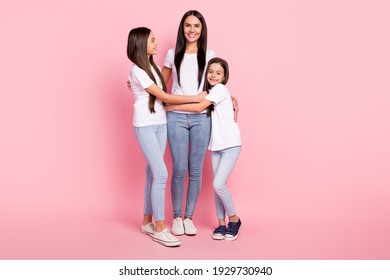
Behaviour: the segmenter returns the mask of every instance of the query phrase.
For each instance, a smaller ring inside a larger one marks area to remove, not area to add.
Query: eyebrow
[[[188,25],[193,25],[199,27],[197,26],[201,26],[201,23],[196,23],[194,24],[186,22],[183,24]]]

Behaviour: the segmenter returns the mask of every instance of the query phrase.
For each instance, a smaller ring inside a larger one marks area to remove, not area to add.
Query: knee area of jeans
[[[175,178],[184,178],[186,174],[187,170],[186,168],[173,168],[172,177]]]
[[[226,189],[226,185],[216,184],[218,185],[213,185],[213,188],[215,192],[220,193],[224,193],[222,192],[226,191],[227,187]]]
[[[154,183],[162,185],[166,186],[164,185],[166,185],[168,180],[167,177],[156,177],[154,178],[153,179]]]
[[[190,175],[188,176],[200,177],[202,175],[202,171],[203,167],[202,169],[203,165],[202,167],[190,168],[188,174]]]
[[[189,177],[189,181],[195,182],[196,181],[201,181],[202,179],[202,174],[197,174],[193,175],[195,174],[190,174]]]
[[[219,189],[226,188],[226,184],[227,182],[226,180],[222,180],[220,179],[214,178],[213,183],[213,188],[215,189]]]
[[[153,174],[153,178],[154,180],[165,181],[165,183],[168,179],[168,174],[167,170],[163,170],[165,171],[160,171]]]

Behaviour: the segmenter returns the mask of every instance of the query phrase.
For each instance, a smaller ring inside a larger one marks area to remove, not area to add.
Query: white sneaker
[[[187,218],[185,218],[183,223],[184,225],[184,233],[187,235],[195,235],[197,234],[197,230],[193,223],[191,219]]]
[[[163,245],[168,247],[172,247],[179,246],[181,243],[181,241],[174,236],[166,229],[162,230],[164,231],[158,232],[155,231],[152,236],[153,240]]]
[[[141,225],[141,232],[149,235],[153,235],[155,230],[155,225],[153,223],[149,223],[145,225]]]
[[[184,234],[184,230],[183,221],[181,217],[178,217],[173,220],[172,231],[173,234],[179,236]]]

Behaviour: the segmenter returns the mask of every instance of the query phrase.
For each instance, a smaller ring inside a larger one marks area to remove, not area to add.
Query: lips
[[[198,34],[187,34],[187,37],[191,39],[194,39],[198,37]]]

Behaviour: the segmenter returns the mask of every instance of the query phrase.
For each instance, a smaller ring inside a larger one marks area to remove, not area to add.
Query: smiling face
[[[223,82],[225,78],[225,72],[222,66],[218,63],[213,63],[208,67],[207,76],[207,81],[210,85],[212,87],[216,85],[216,84],[223,83]]]
[[[190,15],[185,20],[183,24],[183,30],[185,38],[186,39],[188,43],[193,43],[198,41],[201,35],[202,31],[202,24],[201,22],[196,16]]]
[[[148,39],[147,46],[147,54],[148,56],[152,55],[156,55],[158,54],[158,50],[157,48],[158,44],[156,39],[153,33],[154,32],[150,32]]]

